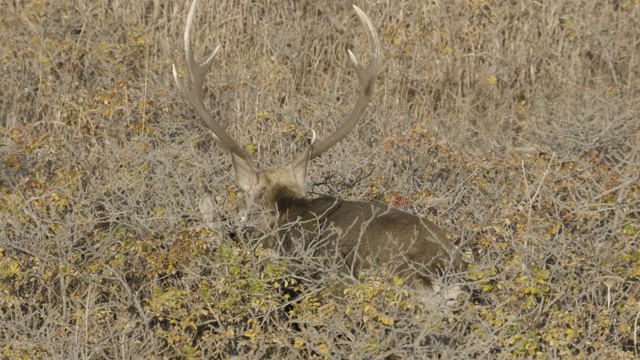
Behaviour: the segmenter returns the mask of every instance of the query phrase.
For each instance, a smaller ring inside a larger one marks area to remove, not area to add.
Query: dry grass
[[[639,351],[640,219],[640,3],[636,1],[455,1],[371,1],[360,4],[378,26],[384,52],[384,67],[372,105],[355,132],[312,165],[309,192],[382,201],[431,218],[468,251],[471,263],[464,278],[476,295],[455,309],[425,309],[403,285],[388,281],[384,268],[345,290],[343,301],[333,302],[314,281],[302,281],[291,273],[287,263],[249,242],[227,239],[225,217],[237,199],[229,159],[219,151],[172,83],[170,65],[182,59],[182,31],[188,3],[160,0],[151,2],[12,1],[0,3],[0,124],[0,354],[8,359],[318,358],[637,358]],[[223,48],[207,81],[209,103],[236,139],[251,150],[260,165],[283,164],[305,145],[304,134],[313,128],[322,138],[332,131],[349,110],[357,86],[344,49],[352,47],[366,58],[366,38],[348,3],[218,1],[201,5],[196,28],[196,51],[202,55],[219,41]],[[220,198],[218,222],[211,231],[197,229],[197,200],[207,188]],[[297,291],[301,300],[291,303],[287,294]]]

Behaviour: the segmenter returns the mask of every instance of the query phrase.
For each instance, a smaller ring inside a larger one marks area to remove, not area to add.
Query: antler
[[[242,159],[249,161],[249,155],[231,137],[209,112],[203,100],[203,79],[210,69],[213,60],[220,48],[219,44],[208,58],[199,65],[192,53],[191,31],[198,0],[194,0],[191,5],[187,19],[184,35],[185,56],[191,87],[181,85],[178,76],[176,66],[173,64],[173,71],[174,79],[185,100],[193,107],[208,128],[213,132],[215,141],[221,146]],[[375,81],[380,70],[381,64],[381,53],[379,40],[373,24],[369,17],[358,7],[354,5],[354,9],[366,28],[372,52],[368,65],[364,67],[352,52],[348,50],[350,58],[354,65],[359,81],[360,93],[350,114],[333,134],[313,145],[311,151],[305,151],[299,158],[312,159],[319,156],[345,137],[355,126],[363,114],[373,95]]]
[[[360,92],[353,109],[348,117],[338,128],[335,132],[325,139],[320,141],[316,144],[312,144],[312,150],[310,154],[306,152],[300,156],[304,157],[309,155],[309,160],[319,156],[345,137],[355,126],[363,114],[373,95],[375,81],[380,70],[381,64],[381,53],[379,40],[373,24],[370,18],[357,6],[353,5],[355,11],[366,28],[372,52],[368,66],[364,67],[358,61],[355,55],[349,49],[348,51],[350,58],[354,65],[359,80]]]
[[[188,15],[184,35],[185,56],[191,87],[181,86],[178,76],[175,64],[173,66],[173,73],[174,79],[179,89],[188,103],[193,107],[205,124],[214,133],[214,138],[218,144],[232,153],[245,160],[249,161],[248,154],[229,135],[224,129],[214,118],[205,105],[203,99],[203,83],[205,76],[210,69],[212,61],[220,48],[219,43],[207,59],[199,65],[195,58],[192,51],[191,32],[198,0],[194,0],[191,5]]]

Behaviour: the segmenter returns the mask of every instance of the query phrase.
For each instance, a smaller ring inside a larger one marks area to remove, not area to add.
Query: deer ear
[[[292,161],[290,165],[292,173],[297,183],[302,186],[304,185],[306,177],[308,164],[309,162],[312,148],[311,144],[305,151]]]
[[[201,198],[199,202],[199,208],[203,222],[208,226],[213,222],[214,215],[215,211],[215,200],[212,194],[207,191]]]
[[[256,172],[252,165],[246,160],[238,156],[234,153],[231,153],[233,167],[235,172],[236,182],[239,188],[244,191],[247,191],[253,187],[256,181]]]

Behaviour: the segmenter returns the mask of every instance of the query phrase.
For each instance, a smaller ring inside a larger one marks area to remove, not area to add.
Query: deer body
[[[286,254],[291,254],[296,248],[310,249],[315,255],[335,255],[347,270],[354,276],[361,270],[384,265],[393,266],[394,273],[411,281],[416,280],[430,288],[432,283],[429,275],[446,271],[449,265],[457,271],[464,267],[458,250],[436,225],[413,214],[390,208],[380,203],[347,201],[327,196],[311,199],[305,196],[304,187],[308,164],[314,158],[319,156],[345,137],[355,126],[363,114],[372,96],[376,79],[381,66],[381,53],[378,37],[372,22],[364,12],[354,5],[355,10],[366,29],[372,52],[368,66],[361,65],[354,54],[348,51],[358,77],[360,90],[353,109],[336,131],[325,139],[316,143],[312,140],[311,145],[290,163],[275,169],[257,169],[241,146],[235,142],[208,110],[203,101],[203,81],[220,46],[200,65],[192,55],[191,32],[197,1],[192,3],[187,20],[184,38],[190,88],[181,84],[174,65],[174,78],[184,97],[211,131],[218,145],[230,153],[238,186],[246,193],[239,207],[241,218],[245,219],[255,212],[270,214],[271,219],[266,226],[278,225],[280,229],[279,244],[272,244]],[[200,202],[200,207],[204,217],[213,212],[207,209],[214,204],[211,194],[206,194]]]
[[[296,245],[314,249],[314,255],[331,257],[337,256],[351,275],[357,277],[360,271],[385,265],[393,265],[395,274],[412,282],[417,280],[426,286],[431,286],[430,275],[440,272],[450,264],[455,268],[461,268],[463,264],[456,247],[447,240],[443,232],[434,224],[415,215],[388,207],[381,203],[348,201],[328,196],[313,199],[299,198],[280,198],[277,203],[280,216],[280,227],[287,229],[283,238],[282,250],[287,253],[291,252]],[[296,239],[302,239],[307,243],[295,244]],[[297,224],[289,229],[286,224]]]

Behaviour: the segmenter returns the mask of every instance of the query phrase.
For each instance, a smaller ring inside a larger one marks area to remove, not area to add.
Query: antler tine
[[[363,114],[373,95],[375,81],[380,70],[381,64],[381,52],[379,40],[374,26],[370,18],[358,7],[353,5],[354,9],[362,22],[365,26],[371,47],[372,54],[369,61],[369,64],[365,67],[359,62],[353,52],[348,50],[350,58],[354,65],[359,80],[360,92],[353,109],[345,121],[340,125],[336,131],[327,138],[318,142],[313,148],[309,158],[312,159],[319,156],[345,137],[355,126]],[[305,154],[300,155],[305,157]]]
[[[213,133],[214,138],[217,143],[224,148],[243,159],[248,160],[248,155],[237,142],[234,141],[224,129],[214,118],[204,103],[203,86],[204,78],[209,71],[213,60],[221,47],[219,43],[214,50],[205,61],[199,65],[193,54],[192,48],[191,33],[198,1],[194,0],[191,5],[188,15],[185,27],[184,37],[185,57],[187,65],[189,79],[191,83],[189,87],[181,85],[178,76],[175,64],[173,66],[173,75],[177,86],[182,93],[184,98],[194,109],[205,124]]]

